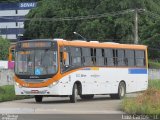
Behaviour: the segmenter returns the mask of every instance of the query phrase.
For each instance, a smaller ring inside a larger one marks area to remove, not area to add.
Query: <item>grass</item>
[[[125,98],[122,102],[122,110],[126,112],[126,113],[133,114],[160,114],[160,80],[153,80],[149,81],[149,86],[148,90],[146,90],[143,94],[138,96],[134,98]]]
[[[160,80],[149,80],[149,86],[147,87],[151,88],[154,88],[160,90]]]
[[[0,102],[9,101],[13,100],[17,100],[22,99],[31,98],[31,96],[19,96],[15,95],[14,86],[12,85],[7,85],[5,86],[0,86]]]

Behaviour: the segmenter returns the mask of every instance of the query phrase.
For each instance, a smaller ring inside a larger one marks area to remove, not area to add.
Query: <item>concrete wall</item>
[[[6,61],[0,60],[0,69],[8,69],[8,61]]]
[[[3,69],[1,69],[0,72],[0,86],[7,85],[13,85],[14,81],[13,83],[14,79],[13,81],[14,74],[13,70]]]
[[[14,81],[13,79],[14,75],[14,74],[13,70],[3,69],[1,69],[0,72],[0,86],[7,85],[13,85]],[[150,80],[159,79],[160,81],[160,69],[149,69],[149,78]]]
[[[160,80],[160,69],[149,69],[149,74],[148,78],[149,76],[149,80],[153,80],[158,79]]]

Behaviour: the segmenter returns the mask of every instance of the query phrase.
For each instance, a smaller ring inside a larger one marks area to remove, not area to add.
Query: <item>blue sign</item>
[[[130,68],[132,69],[128,69],[128,73],[131,74],[147,74],[147,69],[142,69],[144,68],[140,69],[142,68],[132,68],[134,69]]]
[[[25,2],[17,3],[19,2],[15,3],[17,2],[13,3],[0,3],[0,10],[20,10],[31,9],[37,7],[37,2]]]
[[[22,8],[32,8],[36,7],[37,3],[35,2],[26,2],[22,3],[19,3],[19,7]]]
[[[41,75],[41,69],[37,68],[35,70],[35,75]]]

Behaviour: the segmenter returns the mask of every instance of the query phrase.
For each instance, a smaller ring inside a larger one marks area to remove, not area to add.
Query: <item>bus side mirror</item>
[[[9,53],[8,61],[11,62],[12,60],[12,53]]]
[[[67,52],[63,52],[63,60],[66,61],[68,56]]]

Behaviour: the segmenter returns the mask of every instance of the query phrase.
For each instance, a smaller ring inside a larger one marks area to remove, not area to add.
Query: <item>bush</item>
[[[31,96],[16,96],[15,93],[14,86],[12,85],[9,85],[5,86],[0,86],[0,102],[7,101],[16,100],[20,99],[31,98]]]
[[[151,60],[150,59],[148,65],[149,63],[149,68],[154,69],[160,69],[160,62]]]
[[[125,98],[122,102],[122,110],[130,114],[160,114],[160,80],[151,80],[153,81],[149,81],[149,86],[148,90],[145,91],[145,92],[138,96],[134,98]]]
[[[4,40],[1,36],[0,39],[0,60],[7,60],[8,58],[8,50],[10,46],[10,44],[9,40],[5,39]]]

